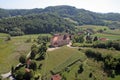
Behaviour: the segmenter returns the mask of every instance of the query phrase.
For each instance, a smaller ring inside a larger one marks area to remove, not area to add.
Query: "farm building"
[[[67,34],[61,35],[63,34],[55,34],[51,39],[51,46],[54,47],[59,47],[64,45],[69,44],[71,37],[71,35]]]
[[[51,79],[52,80],[61,80],[63,78],[58,74],[54,75],[53,75]]]
[[[107,41],[109,39],[105,38],[101,38],[98,40],[103,41]]]

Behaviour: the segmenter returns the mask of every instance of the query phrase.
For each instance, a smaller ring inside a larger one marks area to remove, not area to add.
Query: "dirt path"
[[[47,51],[53,51],[60,48],[61,47],[57,47],[53,48],[48,48]]]
[[[72,48],[80,48],[78,47],[72,47],[72,42],[69,42],[69,44],[67,44],[67,47]]]

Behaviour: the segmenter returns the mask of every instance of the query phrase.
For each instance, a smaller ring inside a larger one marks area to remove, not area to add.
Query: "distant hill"
[[[26,32],[24,31],[25,29],[21,28],[24,26],[26,28],[25,26],[27,22],[31,24],[31,26],[35,26],[34,27],[37,25],[37,26],[41,26],[40,24],[36,23],[36,25],[34,23],[35,21],[38,22],[42,20],[45,22],[44,23],[44,25],[49,24],[51,24],[50,20],[48,20],[44,21],[40,16],[42,16],[47,14],[51,14],[56,16],[58,17],[55,19],[54,17],[54,21],[55,20],[57,20],[59,16],[59,19],[63,19],[61,20],[59,20],[59,28],[60,26],[61,28],[63,23],[64,26],[69,25],[67,24],[65,25],[63,21],[65,21],[66,24],[66,21],[72,24],[73,21],[77,23],[76,24],[74,23],[76,25],[99,25],[106,26],[114,28],[120,28],[120,14],[118,13],[99,13],[88,11],[89,10],[79,9],[75,8],[75,7],[63,5],[64,6],[51,6],[47,7],[44,9],[37,9],[39,8],[31,9],[0,9],[0,32],[9,32],[5,30],[8,30],[6,29],[1,29],[4,28],[9,28],[9,26],[5,24],[9,24],[9,22],[11,19],[15,21],[16,22],[11,22],[10,26],[12,27],[16,27],[15,26],[19,28],[25,33],[34,33],[34,31],[32,32]],[[58,23],[54,22],[57,24],[57,26],[54,30],[58,27],[58,24]],[[53,18],[53,16],[48,15],[50,16],[49,17]],[[22,18],[22,20],[21,21],[18,19]],[[39,16],[38,18],[34,17],[36,16]],[[21,25],[17,25],[20,24],[20,23],[22,22],[22,24]],[[30,17],[31,17],[33,18],[29,20]],[[70,20],[65,20],[68,19]],[[64,31],[63,29],[62,31]],[[45,30],[44,32],[46,32]],[[51,32],[50,30],[49,32]],[[24,20],[25,19],[27,20]],[[45,23],[46,22],[48,23]]]
[[[56,32],[64,32],[72,30],[76,29],[74,28],[75,24],[70,22],[69,20],[65,20],[65,19],[58,16],[54,14],[43,13],[39,14],[35,15],[37,14],[32,15],[34,14],[30,15],[22,16],[17,17],[5,18],[1,20],[0,21],[0,32],[7,33],[8,33],[14,36],[18,35],[29,34],[47,33]]]

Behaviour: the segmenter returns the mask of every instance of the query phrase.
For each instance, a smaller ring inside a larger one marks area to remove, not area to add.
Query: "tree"
[[[35,48],[37,48],[37,45],[35,44],[34,43],[31,47],[31,51]]]
[[[30,79],[34,80],[32,79],[34,75],[34,74],[33,70],[30,70],[30,72],[25,72],[24,77],[24,79],[22,80],[26,79],[24,80],[32,80]]]
[[[25,73],[21,70],[19,70],[15,72],[15,79],[18,80],[24,80],[24,75]]]
[[[98,37],[96,35],[93,40],[93,41],[97,41],[98,39]]]
[[[15,71],[14,66],[12,66],[11,69],[11,74],[13,77],[13,75]]]
[[[87,35],[86,38],[86,43],[92,43],[92,37],[89,35]]]
[[[37,69],[37,65],[35,61],[31,61],[30,67],[29,68],[33,70],[36,70]]]
[[[33,60],[38,52],[38,48],[36,48],[38,47],[34,48],[31,50],[30,56],[31,60],[32,58]]]
[[[83,66],[83,65],[82,63],[79,67],[78,73],[82,73],[84,71]]]
[[[112,70],[111,73],[111,77],[114,78],[115,78],[115,70]]]
[[[84,41],[84,35],[75,35],[73,39],[73,42],[79,43],[83,43]]]
[[[89,77],[91,78],[93,75],[90,71]]]
[[[25,55],[21,55],[19,59],[19,62],[23,64],[26,62],[26,56]]]
[[[47,50],[47,46],[46,42],[43,42],[41,46],[39,48],[39,52],[38,50],[40,57],[38,58],[44,59],[45,57],[46,52]]]

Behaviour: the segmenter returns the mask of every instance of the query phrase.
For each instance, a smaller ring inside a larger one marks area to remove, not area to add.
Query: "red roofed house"
[[[68,44],[69,44],[71,37],[71,35],[67,34],[61,35],[63,34],[58,34],[54,35],[51,39],[51,46],[53,47],[57,47],[62,46]]]
[[[53,75],[51,79],[52,80],[61,80],[63,78],[58,74],[54,75]]]
[[[107,41],[109,39],[105,38],[101,38],[98,40],[103,41]]]

